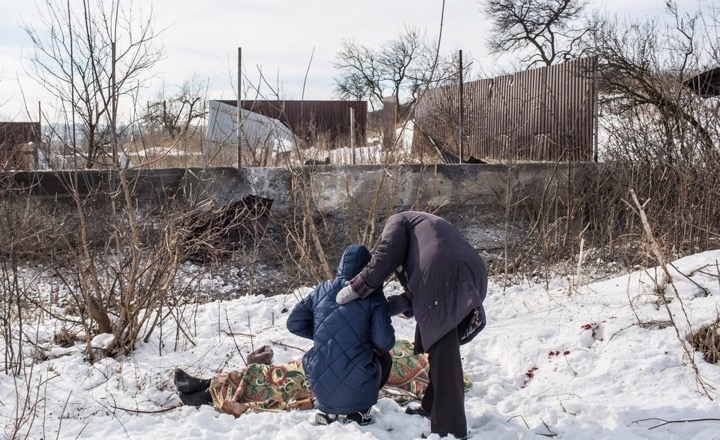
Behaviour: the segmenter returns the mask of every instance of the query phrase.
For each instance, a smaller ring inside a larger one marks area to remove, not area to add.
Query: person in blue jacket
[[[314,341],[313,347],[303,356],[303,366],[319,410],[315,420],[321,425],[344,419],[365,425],[371,422],[370,410],[377,401],[379,391],[388,379],[392,362],[390,351],[395,343],[395,335],[388,309],[388,304],[381,287],[363,299],[343,305],[336,304],[336,295],[348,281],[358,274],[371,261],[371,253],[365,246],[351,244],[343,253],[335,279],[321,283],[292,309],[287,321],[287,329],[294,334]]]

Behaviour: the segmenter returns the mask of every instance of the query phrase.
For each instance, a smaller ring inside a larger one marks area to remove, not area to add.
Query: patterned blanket
[[[280,365],[249,364],[245,369],[218,374],[211,379],[210,391],[213,399],[213,406],[221,411],[238,417],[249,410],[258,411],[285,411],[295,409],[311,409],[315,407],[315,402],[303,369],[301,359]],[[393,362],[389,378],[385,386],[379,393],[379,397],[391,398],[402,404],[422,398],[428,383],[428,363],[426,354],[417,355],[413,354],[413,345],[409,341],[399,340],[391,351]],[[464,374],[465,390],[469,389],[472,383],[469,377]]]

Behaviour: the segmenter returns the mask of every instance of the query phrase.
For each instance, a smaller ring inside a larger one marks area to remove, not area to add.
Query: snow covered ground
[[[652,268],[581,286],[564,276],[541,283],[529,281],[507,286],[493,279],[486,305],[490,325],[473,341],[462,348],[465,370],[474,382],[465,399],[471,439],[515,440],[548,437],[577,440],[620,439],[712,440],[720,438],[720,366],[706,362],[688,343],[690,332],[718,318],[720,291],[720,249],[687,257],[671,263],[672,284],[666,286],[667,306],[654,294],[662,273]],[[306,290],[270,296],[251,296],[188,307],[181,312],[191,337],[178,336],[170,320],[146,343],[141,343],[131,357],[119,360],[105,359],[91,365],[83,360],[81,343],[65,349],[51,343],[61,325],[49,317],[27,323],[36,337],[37,348],[27,351],[38,359],[25,378],[0,373],[0,437],[36,439],[124,439],[141,440],[176,439],[276,439],[411,440],[429,431],[429,422],[419,416],[410,416],[393,400],[381,399],[373,409],[374,423],[363,428],[355,424],[313,425],[314,411],[246,414],[237,419],[206,406],[199,409],[179,405],[172,381],[172,370],[178,366],[193,374],[208,377],[217,372],[244,367],[243,356],[264,344],[272,345],[277,364],[301,357],[311,342],[289,334],[284,327],[287,314]],[[412,339],[415,321],[392,318],[398,338]],[[38,289],[49,289],[43,276],[37,276]],[[396,293],[398,286],[390,283],[385,293]]]

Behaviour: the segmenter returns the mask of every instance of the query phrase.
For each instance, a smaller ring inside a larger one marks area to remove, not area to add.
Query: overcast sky
[[[164,83],[170,92],[195,75],[209,83],[208,99],[235,99],[238,46],[242,48],[244,72],[257,82],[259,66],[272,85],[279,85],[281,99],[335,99],[332,93],[336,72],[332,65],[344,38],[374,47],[397,36],[405,26],[420,28],[435,40],[439,35],[443,18],[441,49],[445,54],[462,49],[466,63],[472,59],[479,70],[491,75],[503,66],[487,56],[484,40],[489,26],[481,14],[479,0],[447,0],[443,11],[443,0],[161,0],[135,0],[135,7],[147,12],[152,7],[156,30],[163,30],[158,39],[164,50],[165,57],[154,69],[154,77],[144,95],[147,100]],[[33,47],[22,25],[38,26],[36,3],[67,0],[0,0],[0,120],[37,120],[37,103],[42,101],[44,112],[52,105],[50,96],[24,72]],[[664,0],[592,0],[591,7],[612,14],[657,15],[663,12]],[[696,7],[699,3],[710,4],[708,0],[677,0],[682,7]],[[28,103],[32,118],[23,113],[24,102]],[[73,5],[80,0],[70,0]]]

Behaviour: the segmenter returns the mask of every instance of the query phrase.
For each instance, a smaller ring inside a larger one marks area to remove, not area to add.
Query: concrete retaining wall
[[[181,203],[196,200],[212,199],[218,203],[232,202],[251,194],[275,200],[271,210],[280,213],[290,213],[299,195],[311,193],[314,207],[324,213],[344,211],[350,209],[366,210],[381,203],[388,209],[399,210],[426,207],[501,206],[507,189],[512,186],[514,192],[531,193],[551,181],[563,185],[567,182],[569,167],[572,173],[582,173],[584,168],[593,164],[525,164],[521,165],[457,164],[449,165],[426,165],[380,166],[373,165],[353,166],[319,166],[290,169],[282,168],[211,168],[140,170],[127,170],[127,177],[139,206],[151,207],[161,205],[170,199]],[[82,195],[117,189],[119,180],[117,172],[109,171],[46,172],[48,171],[0,173],[0,186],[22,189],[41,199],[60,201],[69,198],[73,190]]]

